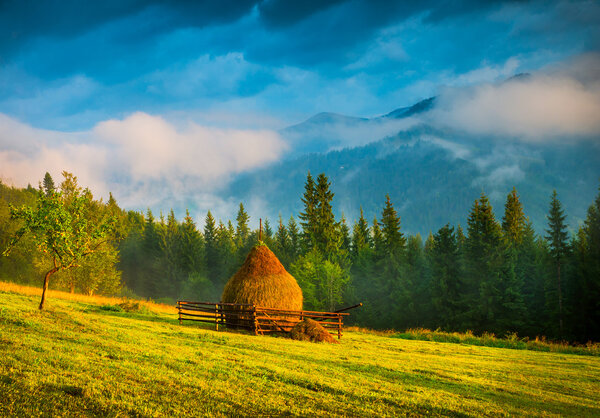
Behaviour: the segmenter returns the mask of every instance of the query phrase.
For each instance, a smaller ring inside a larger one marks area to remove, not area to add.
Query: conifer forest
[[[545,336],[551,339],[583,343],[600,339],[600,192],[590,205],[583,225],[569,225],[556,192],[548,197],[547,225],[543,231],[534,231],[522,206],[518,190],[514,189],[507,194],[504,208],[492,208],[485,192],[473,202],[465,225],[446,225],[426,236],[403,234],[400,214],[389,197],[381,203],[381,212],[372,220],[362,215],[354,222],[335,217],[332,208],[335,187],[323,173],[315,177],[308,173],[301,199],[304,210],[288,219],[263,219],[262,239],[299,283],[304,295],[304,310],[334,310],[361,302],[363,306],[350,316],[351,324],[363,327],[400,330],[419,327],[449,331],[468,331],[525,337]],[[58,271],[50,281],[50,287],[79,293],[129,296],[172,304],[179,299],[199,301],[219,301],[224,285],[243,262],[249,251],[259,240],[259,231],[249,226],[255,224],[241,202],[235,219],[226,220],[216,219],[209,210],[202,225],[189,215],[177,220],[172,209],[168,214],[122,210],[111,194],[109,201],[96,200],[88,192],[91,203],[86,213],[92,223],[104,218],[113,219],[108,244],[73,268]],[[47,174],[38,188],[19,189],[0,183],[0,249],[7,248],[21,224],[14,214],[22,207],[35,207],[43,196],[55,195],[66,204],[73,192],[83,190],[73,175],[65,172],[60,183]],[[0,262],[0,280],[40,286],[45,273],[51,265],[49,254],[38,251],[34,238],[25,235]]]

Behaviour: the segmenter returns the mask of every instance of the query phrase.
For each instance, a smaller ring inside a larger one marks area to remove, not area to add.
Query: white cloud
[[[498,167],[491,171],[488,175],[476,178],[473,182],[472,185],[482,185],[495,186],[508,184],[524,180],[525,174],[518,164],[515,163],[510,165]]]
[[[430,142],[437,145],[441,148],[449,152],[454,159],[465,159],[471,155],[471,150],[467,146],[454,142],[440,138],[436,136],[424,135],[419,138],[424,141]]]
[[[99,123],[92,130],[75,134],[36,129],[0,114],[0,177],[18,186],[24,186],[28,183],[36,185],[47,170],[57,181],[62,170],[70,171],[78,176],[82,185],[89,186],[94,193],[106,197],[110,190],[124,207],[139,208],[158,205],[166,209],[173,206],[174,198],[187,205],[198,194],[205,194],[203,200],[210,200],[208,195],[227,182],[230,175],[252,169],[279,159],[287,147],[276,132],[265,130],[220,129],[189,123],[181,129],[162,118],[142,113],[136,113],[123,120],[110,120]]]
[[[559,70],[551,69],[525,77],[516,78],[500,84],[482,84],[465,88],[447,88],[440,94],[436,108],[427,115],[429,122],[475,134],[512,136],[532,140],[570,136],[580,137],[591,136],[600,134],[600,61],[600,55],[592,55],[562,66]]]

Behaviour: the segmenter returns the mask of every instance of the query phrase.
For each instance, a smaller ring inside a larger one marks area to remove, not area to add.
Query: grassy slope
[[[259,414],[324,415],[395,415],[402,414],[491,415],[513,414],[522,415],[600,415],[600,361],[597,357],[524,351],[443,343],[404,340],[357,332],[347,332],[338,346],[214,331],[188,324],[179,326],[173,314],[162,312],[139,314],[106,311],[92,301],[66,300],[50,297],[46,312],[37,311],[38,297],[3,291],[0,286],[0,415],[134,415],[151,416],[182,415],[255,415]]]

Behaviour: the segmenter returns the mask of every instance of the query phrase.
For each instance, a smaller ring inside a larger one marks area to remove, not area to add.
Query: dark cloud
[[[456,83],[455,78],[468,80],[497,72],[509,62],[517,62],[514,70],[530,71],[565,57],[600,48],[600,2],[588,0],[577,1],[563,0],[549,2],[424,0],[418,2],[379,0],[228,0],[210,1],[110,0],[87,2],[80,0],[0,0],[0,110],[27,120],[39,120],[43,112],[54,120],[79,113],[84,108],[92,115],[81,120],[88,124],[97,115],[126,114],[129,109],[159,112],[169,109],[200,109],[212,103],[245,102],[262,111],[305,116],[314,111],[338,111],[361,115],[381,113],[437,93],[437,86]],[[55,105],[58,96],[65,105]]]
[[[153,11],[154,18],[143,22],[138,26],[123,30],[129,40],[174,29],[178,27],[211,25],[236,20],[250,11],[256,2],[252,0],[187,1],[143,0],[105,0],[101,1],[59,0],[0,0],[0,56],[5,58],[20,47],[25,42],[35,37],[69,38],[81,35],[102,25],[137,15],[143,15],[149,11]]]
[[[487,11],[500,6],[513,4],[516,5],[530,3],[529,0],[451,0],[446,0],[448,1],[436,2],[434,6],[429,9],[429,13],[425,20],[426,23],[438,23],[446,19],[459,16],[471,15]]]
[[[261,17],[267,26],[275,27],[283,27],[292,25],[320,11],[330,8],[331,6],[345,2],[347,0],[315,0],[297,1],[275,0],[265,0],[259,4],[259,9]]]

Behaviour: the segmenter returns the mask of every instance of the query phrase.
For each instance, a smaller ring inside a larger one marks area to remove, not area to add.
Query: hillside
[[[272,337],[258,337],[238,333],[218,332],[193,325],[178,325],[173,310],[145,308],[138,312],[126,312],[114,306],[118,301],[83,299],[65,300],[51,294],[47,311],[39,312],[36,308],[37,296],[15,293],[6,285],[0,288],[0,409],[1,416],[64,415],[141,416],[230,415],[345,415],[358,416],[418,414],[448,416],[515,415],[524,416],[553,414],[571,416],[596,415],[600,413],[600,367],[596,357],[523,351],[443,343],[411,341],[359,332],[346,332],[339,345],[313,344]]]
[[[404,128],[397,124],[407,120],[404,114],[413,115],[412,107],[392,112],[389,116],[373,119],[344,119],[337,114],[333,125],[330,118],[316,118],[294,127],[294,143],[317,144],[309,154],[292,153],[289,159],[252,172],[239,175],[222,193],[224,200],[249,202],[260,208],[262,217],[276,218],[280,213],[286,220],[292,213],[295,217],[302,209],[301,197],[307,172],[314,174],[325,172],[330,179],[335,197],[333,203],[338,216],[343,212],[350,221],[358,219],[360,205],[368,219],[380,216],[386,193],[390,196],[402,218],[403,229],[408,232],[425,234],[437,230],[447,223],[464,225],[473,202],[484,191],[489,197],[499,219],[502,215],[506,197],[514,185],[520,195],[526,215],[530,218],[537,232],[541,234],[547,225],[546,218],[551,194],[555,188],[567,214],[567,222],[574,232],[582,221],[598,189],[600,178],[600,143],[596,141],[574,141],[568,138],[547,142],[525,141],[518,138],[477,137],[449,130],[442,130],[423,124]],[[427,102],[427,106],[412,106],[424,111],[434,104]]]

